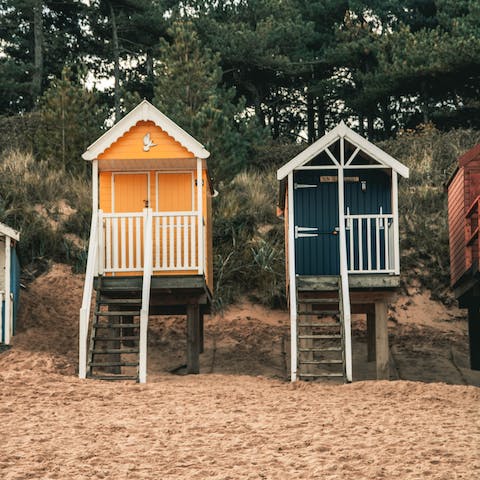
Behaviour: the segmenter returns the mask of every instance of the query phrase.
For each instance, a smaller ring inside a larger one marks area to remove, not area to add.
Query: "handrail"
[[[375,218],[382,219],[390,219],[394,218],[394,214],[345,214],[345,219],[357,219],[361,218],[362,219],[377,219]]]
[[[88,254],[82,303],[80,310],[79,341],[79,378],[86,379],[87,359],[87,342],[89,321],[91,305],[91,299],[93,291],[93,286],[98,254],[98,214],[95,210],[92,215]]]
[[[340,268],[341,290],[341,296],[343,317],[344,331],[345,357],[346,381],[351,382],[352,380],[352,355],[351,332],[351,313],[349,288],[348,271],[346,245],[345,232],[345,228],[343,224],[340,229]]]
[[[140,314],[140,329],[139,352],[139,383],[146,383],[147,355],[147,336],[150,298],[151,278],[153,271],[153,250],[152,245],[153,241],[152,228],[152,208],[145,209],[144,248],[144,266],[142,292],[142,304]]]

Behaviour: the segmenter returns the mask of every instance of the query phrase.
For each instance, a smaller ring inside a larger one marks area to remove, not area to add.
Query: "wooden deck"
[[[202,314],[206,314],[210,313],[212,299],[212,295],[207,285],[203,275],[181,275],[177,276],[152,276],[151,281],[150,308],[150,315],[187,315],[187,310],[189,305],[198,304]],[[120,276],[118,277],[106,276],[102,278],[102,293],[112,298],[128,295],[130,291],[133,297],[139,292],[141,292],[143,280],[141,276]],[[98,283],[98,276],[94,281],[94,288],[97,289]]]

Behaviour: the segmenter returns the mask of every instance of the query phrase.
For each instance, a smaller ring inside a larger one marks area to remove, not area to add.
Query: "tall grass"
[[[31,154],[11,151],[2,154],[0,158],[0,221],[7,224],[21,232],[21,241],[19,250],[21,263],[29,271],[36,272],[44,269],[49,260],[61,261],[71,263],[79,269],[83,266],[83,246],[81,240],[87,237],[89,228],[90,206],[90,188],[89,181],[81,177],[76,177],[62,170],[50,168],[46,162],[37,162]],[[66,232],[79,237],[80,242],[73,242],[65,237]]]

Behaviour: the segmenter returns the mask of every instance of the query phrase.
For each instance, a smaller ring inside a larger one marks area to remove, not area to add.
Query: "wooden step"
[[[139,336],[138,335],[136,336],[125,336],[105,337],[94,337],[94,340],[97,341],[113,341],[132,340],[139,340]]]
[[[138,377],[137,376],[117,375],[90,375],[89,378],[96,379],[96,380],[115,381],[131,380],[138,381]]]
[[[97,322],[92,325],[96,328],[139,328],[141,324],[137,323],[124,323],[120,324],[116,323],[117,324],[111,324],[103,322]]]
[[[313,365],[332,364],[343,364],[343,360],[331,360],[305,361],[299,360],[298,363],[300,364]]]
[[[345,374],[336,372],[334,373],[320,373],[310,374],[298,373],[298,376],[301,377],[313,378],[330,377],[344,377],[344,375]]]
[[[133,311],[96,311],[95,314],[97,316],[139,316],[140,314],[140,310],[135,310]]]
[[[112,367],[116,366],[123,367],[134,367],[138,366],[138,362],[123,362],[119,361],[121,362],[90,362],[89,361],[88,366],[93,367]]]
[[[341,326],[339,322],[338,323],[334,323],[316,324],[309,323],[305,324],[298,324],[298,327],[305,327],[303,328],[310,327],[339,327]]]
[[[298,338],[301,339],[340,339],[342,335],[338,334],[319,334],[317,335],[298,335]]]
[[[330,298],[316,299],[312,299],[308,298],[310,299],[297,299],[297,303],[300,304],[338,304],[340,300],[337,298]]]
[[[314,347],[310,348],[299,348],[298,352],[318,352],[337,351],[342,351],[342,348],[340,347]]]
[[[337,310],[329,310],[303,311],[299,311],[298,310],[297,315],[302,316],[317,316],[329,314],[332,315],[339,315],[341,311]]]
[[[102,305],[137,305],[141,306],[142,302],[142,299],[136,298],[106,298],[98,300],[100,301],[97,302]]]
[[[130,354],[139,353],[139,349],[137,348],[123,348],[125,349],[119,348],[121,349],[115,349],[97,350],[93,350],[92,353],[95,354],[99,355],[114,354]]]

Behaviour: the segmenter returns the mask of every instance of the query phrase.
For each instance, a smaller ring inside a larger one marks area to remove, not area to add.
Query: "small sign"
[[[338,177],[336,176],[321,176],[320,178],[320,182],[323,183],[335,183],[338,181]]]
[[[354,176],[348,177],[348,176],[344,178],[345,183],[346,182],[353,183],[358,183],[360,180],[358,176]]]

